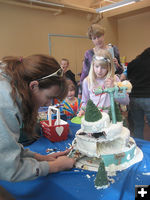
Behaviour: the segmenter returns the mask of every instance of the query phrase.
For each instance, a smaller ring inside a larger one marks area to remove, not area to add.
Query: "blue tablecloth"
[[[150,185],[150,177],[148,173],[150,174],[150,142],[139,139],[135,139],[136,143],[142,150],[144,154],[144,157],[142,161],[134,165],[123,171],[117,173],[117,175],[112,177],[114,180],[107,189],[103,189],[97,190],[94,186],[94,180],[96,176],[96,172],[78,169],[74,169],[53,174],[49,174],[49,175],[45,177],[41,177],[35,180],[31,181],[27,181],[15,183],[11,183],[4,181],[0,181],[0,185],[6,189],[14,196],[16,200],[78,200],[110,200],[135,200],[135,185]],[[31,149],[31,150],[42,154],[47,154],[46,151],[47,148],[55,148],[58,150],[65,150],[71,143],[74,137],[75,132],[79,129],[80,125],[70,124],[71,133],[69,135],[68,140],[60,142],[54,143],[51,142],[44,137],[42,137],[37,141],[28,147]]]

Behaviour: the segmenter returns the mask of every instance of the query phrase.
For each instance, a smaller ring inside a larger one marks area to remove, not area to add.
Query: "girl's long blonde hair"
[[[88,82],[88,87],[90,88],[96,86],[96,81],[97,77],[95,73],[94,68],[95,62],[96,62],[102,66],[102,67],[106,67],[108,70],[108,71],[105,78],[110,78],[110,77],[114,78],[114,64],[113,59],[111,55],[108,50],[100,49],[101,50],[97,51],[95,55],[94,55],[92,60],[90,69],[89,74],[87,78]]]

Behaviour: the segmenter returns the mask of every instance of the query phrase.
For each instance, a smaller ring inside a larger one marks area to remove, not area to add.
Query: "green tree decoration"
[[[115,108],[116,118],[117,122],[119,122],[123,121],[122,115],[119,107],[119,103],[118,105],[115,101]],[[110,119],[111,121],[112,119],[112,115],[111,110],[109,107],[109,112],[108,112]]]
[[[101,188],[105,187],[109,184],[106,169],[105,171],[105,166],[103,161],[101,157],[100,160],[100,161],[98,170],[95,181],[95,186]]]
[[[88,100],[86,108],[85,116],[85,120],[89,122],[94,122],[100,120],[102,117],[102,115],[100,111],[93,102],[92,100]]]
[[[116,117],[117,121],[119,122],[123,121],[122,115],[119,107],[119,103],[118,105],[115,101],[115,105]]]
[[[111,122],[112,120],[112,116],[111,107],[109,107],[109,111],[108,112],[110,119]]]

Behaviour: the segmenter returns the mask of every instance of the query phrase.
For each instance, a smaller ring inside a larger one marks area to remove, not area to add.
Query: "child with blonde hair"
[[[71,80],[68,79],[67,81],[68,87],[68,93],[64,101],[63,102],[64,106],[63,104],[63,111],[65,115],[66,115],[68,120],[70,120],[74,117],[77,116],[78,111],[79,112],[81,105],[81,99],[80,99],[76,97],[75,96],[76,88],[74,84]]]
[[[94,90],[99,88],[103,90],[103,89],[108,88],[112,88],[117,84],[115,83],[120,82],[120,79],[115,75],[114,68],[114,64],[113,59],[111,55],[108,50],[101,49],[94,55],[92,60],[90,69],[89,74],[85,80],[84,78],[82,89],[83,89],[82,98],[82,107],[78,115],[78,116],[82,116],[84,113],[85,108],[86,110],[86,105],[88,100],[91,99],[98,108],[103,110],[104,111],[108,112],[108,110],[110,106],[110,98],[108,93],[102,93],[98,95],[94,94]],[[124,98],[115,98],[115,101],[121,104],[126,105],[129,103],[129,98],[127,93]]]

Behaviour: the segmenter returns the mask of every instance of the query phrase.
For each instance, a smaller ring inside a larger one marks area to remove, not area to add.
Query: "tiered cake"
[[[134,138],[130,137],[130,133],[128,129],[123,126],[122,118],[116,114],[116,119],[117,119],[116,123],[112,123],[109,115],[105,112],[100,112],[93,102],[90,99],[87,104],[85,116],[82,118],[81,127],[77,132],[75,138],[73,142],[73,148],[72,155],[77,158],[76,167],[79,168],[95,171],[99,171],[98,170],[101,160],[103,160],[105,167],[105,171],[106,169],[108,175],[118,170],[123,170],[127,168],[137,162],[141,161],[143,157],[143,153],[136,145]],[[118,109],[116,103],[116,110]]]

